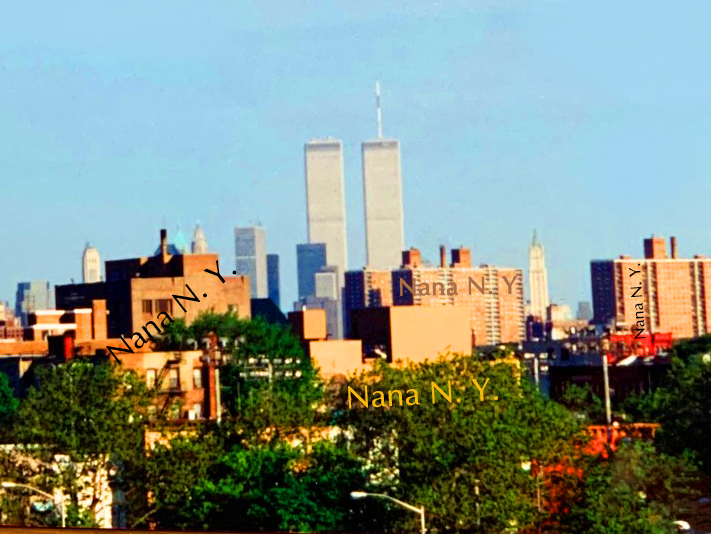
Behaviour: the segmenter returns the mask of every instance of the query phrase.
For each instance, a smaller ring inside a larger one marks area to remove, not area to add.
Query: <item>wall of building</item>
[[[468,308],[462,306],[422,307],[404,307],[396,306],[390,308],[390,318],[392,353],[393,361],[401,360],[405,362],[419,362],[437,359],[438,355],[448,353],[471,354],[470,312]]]
[[[339,375],[348,376],[352,376],[363,371],[370,369],[370,363],[363,363],[362,354],[362,345],[360,340],[319,340],[309,342],[309,349],[313,365],[319,368],[322,377],[329,378]]]

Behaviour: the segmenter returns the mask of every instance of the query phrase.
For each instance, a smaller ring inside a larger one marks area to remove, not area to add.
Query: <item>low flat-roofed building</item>
[[[317,309],[309,309],[288,314],[293,331],[301,341],[305,352],[310,356],[312,363],[320,368],[322,377],[330,377],[338,375],[348,376],[367,369],[375,358],[383,358],[389,363],[411,363],[436,360],[440,356],[448,353],[471,354],[471,334],[468,308],[455,306],[441,307],[398,307],[370,308],[352,311],[354,328],[350,340],[327,340],[325,311]]]
[[[463,306],[393,306],[380,308],[371,308],[352,311],[352,328],[351,337],[362,341],[365,357],[383,357],[389,362],[421,362],[425,360],[435,360],[441,354],[452,353],[471,354],[470,308]]]

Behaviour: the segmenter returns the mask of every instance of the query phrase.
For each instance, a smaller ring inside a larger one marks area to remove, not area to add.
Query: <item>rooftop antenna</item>
[[[375,85],[376,95],[377,121],[377,131],[378,139],[382,139],[382,116],[380,104],[380,90],[379,81],[376,81],[376,87]]]

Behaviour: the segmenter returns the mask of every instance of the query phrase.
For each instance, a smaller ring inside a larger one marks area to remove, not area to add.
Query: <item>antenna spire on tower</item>
[[[380,102],[380,90],[379,81],[376,81],[376,87],[375,85],[376,93],[376,98],[377,120],[377,131],[378,139],[382,139],[382,116]]]

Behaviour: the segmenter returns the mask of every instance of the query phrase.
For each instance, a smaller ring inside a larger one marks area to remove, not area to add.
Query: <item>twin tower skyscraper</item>
[[[377,123],[378,138],[361,144],[363,190],[364,194],[367,265],[369,269],[393,269],[400,265],[404,242],[400,148],[398,139],[383,138],[378,84],[376,85]],[[310,140],[305,146],[305,172],[306,182],[308,243],[326,243],[327,264],[338,268],[339,287],[343,286],[344,274],[348,269],[348,260],[344,184],[343,145],[340,140],[332,138]]]

